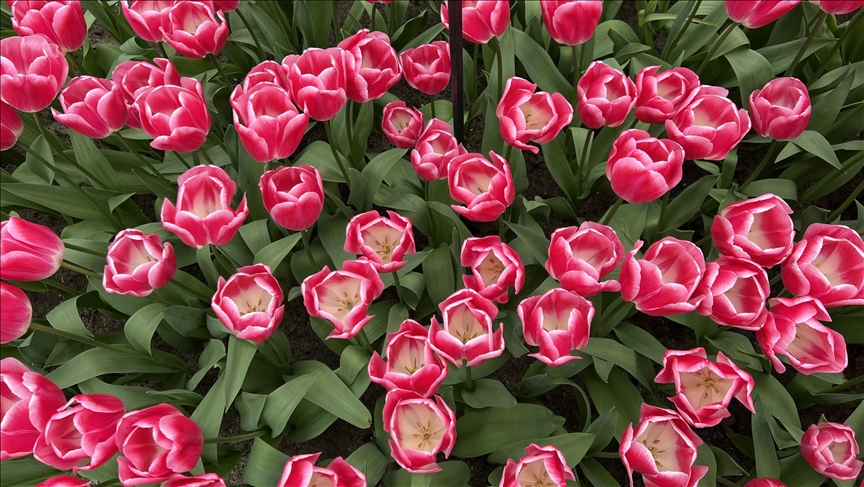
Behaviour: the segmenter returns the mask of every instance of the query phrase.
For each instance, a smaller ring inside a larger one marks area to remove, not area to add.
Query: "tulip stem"
[[[609,211],[606,216],[600,224],[608,225],[611,220],[622,204],[623,200],[620,196]]]
[[[154,42],[153,44],[156,48],[156,49],[163,58],[168,59],[169,59],[169,57],[166,51],[162,42]]]
[[[744,190],[750,184],[757,179],[762,172],[775,157],[776,156],[775,151],[778,145],[776,140],[772,140],[769,146],[767,153],[757,167],[739,188],[739,190]]]
[[[66,338],[92,346],[102,348],[116,352],[126,354],[130,354],[129,350],[103,343],[89,337],[57,329],[51,326],[46,326],[45,324],[37,323],[37,321],[47,323],[43,320],[32,320],[30,324],[30,329]]]
[[[364,330],[362,328],[356,336],[359,345],[363,348],[371,355],[375,352]]]
[[[124,147],[135,156],[140,161],[156,176],[160,178],[171,187],[172,183],[163,175],[146,159],[139,153],[133,149],[125,137],[124,138],[118,130],[114,134],[121,142]]]
[[[830,214],[826,221],[831,222],[840,217],[843,211],[851,205],[861,193],[864,188],[864,180],[859,184],[839,207]]]
[[[350,189],[350,178],[346,169],[344,165],[334,144],[335,144],[329,120],[323,122],[324,124],[325,130],[332,154],[342,174],[346,184],[348,184]]]
[[[175,154],[177,157],[187,169],[191,169],[192,167],[185,159],[180,153],[175,151]]]
[[[820,10],[820,13],[804,44],[801,47],[787,70],[784,75],[784,77],[789,77],[793,72],[815,38],[818,31],[828,16],[830,14]]]
[[[725,29],[715,42],[713,43],[701,65],[696,69],[696,74],[701,76],[702,73],[709,63],[718,49],[735,28],[736,24],[735,22],[729,21]]]
[[[468,391],[474,391],[474,385],[471,372],[471,367],[469,367],[467,363],[467,359],[462,358],[462,367],[465,372],[466,382],[466,386],[465,386]]]
[[[598,453],[594,453],[590,456],[597,458],[609,458],[616,459],[620,457],[619,453],[615,452],[596,452]]]
[[[247,29],[251,36],[253,40],[256,47],[257,52],[259,56],[259,61],[262,61],[266,59],[266,56],[263,50],[259,40],[256,34],[249,23],[244,14],[242,13],[240,8],[236,8],[233,12],[239,17],[241,21]]]
[[[435,103],[435,95],[430,95],[430,102],[431,118],[434,119],[436,118]]]
[[[502,50],[500,44],[500,39],[497,37],[493,37],[494,41],[494,47],[496,54],[497,63],[498,91],[498,99],[499,103],[503,95],[504,86],[503,73],[503,59]]]
[[[200,148],[198,152],[202,155],[209,165],[215,165],[214,163],[207,153],[205,149],[201,148]]]
[[[66,261],[61,262],[61,267],[71,270],[90,277],[102,279],[102,274],[97,273],[76,265],[70,263]]]
[[[205,444],[230,443],[237,443],[254,439],[265,435],[268,432],[265,430],[259,430],[243,435],[225,437],[207,438],[203,440]]]
[[[681,39],[691,23],[692,23],[701,5],[702,0],[697,0],[693,6],[691,11],[684,25],[675,37],[672,42],[667,44],[664,48],[663,58],[665,59],[665,53],[669,50],[673,49]]]
[[[507,233],[507,227],[502,213],[498,218],[499,236],[502,241],[505,241],[506,231]]]
[[[312,252],[310,243],[308,235],[310,229],[306,229],[301,232],[301,238],[310,264],[313,269],[317,271],[318,267],[316,263]]]
[[[663,223],[665,214],[668,204],[669,197],[670,191],[667,191],[663,196],[660,212],[657,224],[659,228],[663,228]]]
[[[572,51],[573,74],[573,97],[572,101],[574,110],[578,104],[578,91],[577,87],[580,76],[581,71],[580,67],[581,63],[580,55],[581,57],[581,50],[579,45],[570,46]],[[581,120],[580,123],[581,126]]]
[[[215,67],[219,74],[222,78],[226,85],[230,88],[232,87],[230,80],[225,73],[222,67],[213,54],[209,53],[207,56],[212,63]]]
[[[372,12],[370,18],[370,25],[369,29],[370,31],[374,31],[375,30],[375,26],[374,26],[377,15],[377,7],[376,3],[372,3]]]
[[[406,305],[405,301],[403,291],[398,275],[398,271],[393,271],[392,274],[394,280],[394,284],[401,304]]]
[[[73,65],[78,74],[82,76],[88,74],[81,63],[74,54],[72,51],[66,53],[66,57],[69,64]]]

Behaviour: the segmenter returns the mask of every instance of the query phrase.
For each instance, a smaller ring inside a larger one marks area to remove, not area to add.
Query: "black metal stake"
[[[448,4],[448,15],[450,35],[451,81],[451,97],[453,112],[453,121],[454,135],[458,143],[464,143],[464,115],[463,68],[463,39],[462,16],[462,0],[450,0]]]

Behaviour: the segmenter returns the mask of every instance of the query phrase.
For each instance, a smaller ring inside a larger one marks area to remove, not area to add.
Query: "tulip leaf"
[[[591,485],[596,486],[609,486],[620,485],[618,481],[596,460],[593,458],[585,458],[580,462],[579,467],[582,472]]]
[[[108,374],[149,373],[155,374],[164,373],[173,373],[184,368],[183,362],[173,355],[161,352],[157,355],[163,362],[157,362],[145,355],[128,351],[113,350],[102,348],[94,348],[80,353],[64,364],[46,376],[63,390],[79,383],[98,376]]]
[[[716,486],[717,466],[713,451],[707,443],[702,443],[698,448],[698,454],[695,465],[707,466],[708,470],[704,477],[699,480],[699,485],[703,485],[705,487]]]
[[[46,318],[53,328],[78,335],[92,338],[93,334],[87,329],[80,317],[77,302],[80,295],[69,299],[63,302],[47,314]]]
[[[753,397],[762,396],[762,403],[767,413],[768,413],[785,423],[800,429],[800,421],[795,402],[787,390],[776,378],[769,374],[765,373],[753,373],[752,375],[755,382]]]
[[[323,212],[319,218],[317,224],[319,239],[330,258],[335,265],[333,270],[340,269],[345,261],[354,259],[355,255],[349,253],[344,250],[344,246],[346,237],[346,229],[349,220],[343,215],[337,212],[333,216]],[[317,262],[322,268],[324,263]]]
[[[198,370],[188,381],[186,385],[188,390],[194,390],[210,369],[226,356],[226,349],[224,344],[221,340],[211,339],[198,359]]]
[[[306,164],[313,166],[321,172],[323,181],[334,182],[345,182],[338,165],[328,144],[320,140],[316,140],[309,144],[298,156],[294,162],[295,166]]]
[[[387,468],[389,462],[389,458],[385,456],[374,443],[366,443],[360,447],[345,459],[350,464],[362,472],[366,478],[367,485],[377,485]]]
[[[452,262],[448,246],[442,243],[439,247],[432,251],[423,262],[423,273],[425,277],[428,291],[433,303],[440,303],[447,299],[455,291],[456,286]]]
[[[779,44],[771,45],[756,50],[756,52],[770,62],[771,67],[774,74],[780,74],[788,69],[796,55],[807,40],[806,38],[802,38]],[[814,53],[836,41],[835,39],[821,38],[814,38],[809,45],[807,50],[799,62],[799,63]]]
[[[224,413],[233,401],[233,396],[226,402],[227,382],[232,379],[229,374],[231,368],[227,366],[225,371],[218,378],[190,417],[198,424],[205,439],[218,437]],[[214,443],[204,444],[201,457],[211,463],[218,463],[217,445]],[[229,340],[229,357],[231,350],[231,344]]]
[[[712,337],[706,339],[713,345],[725,353],[724,354],[740,363],[744,363],[748,368],[759,371],[763,371],[760,361],[755,357],[756,353],[750,340],[740,333],[735,333],[724,330]]]
[[[811,117],[807,127],[809,131],[820,133],[826,132],[834,123],[837,118],[847,99],[850,90],[855,79],[855,73],[850,67],[848,72],[843,75],[836,87],[813,101]]]
[[[289,457],[268,444],[260,438],[256,438],[252,445],[244,473],[244,481],[254,487],[270,487],[278,485],[283,472],[284,466],[289,459]]]
[[[413,474],[405,470],[397,470],[388,474],[384,479],[384,487],[436,487],[440,486],[455,487],[466,487],[470,481],[471,477],[471,472],[469,467],[466,463],[459,461],[446,461],[437,463],[443,469],[439,472],[428,474]]]
[[[740,190],[744,195],[753,197],[762,195],[768,193],[772,193],[786,200],[797,201],[798,197],[797,186],[794,181],[787,179],[761,179],[755,181],[742,190]]]
[[[754,400],[756,412],[752,419],[752,435],[754,443],[756,470],[758,476],[763,477],[778,478],[780,473],[774,443],[768,423],[767,413],[762,403],[761,395]]]
[[[496,380],[488,379],[482,379],[474,382],[474,390],[463,389],[462,393],[462,397],[467,404],[473,408],[478,409],[493,407],[496,408],[509,408],[516,405],[516,399],[510,394],[502,383]]]
[[[816,156],[832,165],[834,167],[840,169],[841,165],[831,145],[822,134],[813,130],[806,130],[796,138],[792,140],[792,143],[807,152]]]
[[[558,137],[550,142],[541,146],[543,157],[551,175],[573,204],[579,200],[580,192],[580,187],[562,147],[562,141],[566,139],[566,135]]]
[[[658,223],[658,227],[660,231],[665,233],[680,227],[687,223],[698,213],[702,203],[719,176],[709,175],[701,178],[686,188],[673,200],[669,204],[663,214],[663,220]]]
[[[362,206],[361,210],[367,211],[372,209],[374,196],[387,174],[398,160],[406,153],[406,149],[395,148],[382,153],[372,159],[362,172],[363,177],[369,182],[365,192],[362,196]]]
[[[224,403],[226,410],[232,403],[241,388],[252,360],[257,350],[256,345],[252,342],[238,338],[234,335],[230,335],[228,345],[227,360],[225,369],[223,375],[226,377],[224,387]]]
[[[822,485],[826,479],[823,475],[818,472],[805,460],[800,452],[784,458],[779,461],[779,475],[774,477],[790,487],[805,487]]]
[[[508,227],[513,230],[520,239],[524,242],[532,256],[542,265],[548,260],[548,250],[550,243],[548,239],[540,232],[532,228],[514,223],[506,222]]]
[[[291,415],[304,397],[309,389],[315,382],[319,374],[315,373],[300,376],[288,382],[274,391],[267,395],[261,415],[261,419],[271,430],[271,436],[276,437],[282,433]]]
[[[302,361],[292,365],[292,376],[319,373],[315,386],[306,393],[305,399],[322,408],[332,414],[361,429],[369,428],[371,424],[371,415],[363,404],[348,387],[334,372],[325,365],[316,361]]]
[[[617,365],[628,372],[650,391],[654,390],[654,375],[653,366],[648,359],[629,348],[611,339],[605,338],[591,338],[586,346],[581,351],[596,358],[605,360]]]
[[[545,50],[527,34],[512,27],[508,32],[512,33],[515,55],[525,68],[531,80],[538,85],[540,90],[552,93],[557,92],[565,94],[573,94],[573,88],[559,71]]]
[[[50,477],[64,473],[52,467],[46,465],[32,458],[20,458],[18,459],[7,460],[3,462],[3,467],[0,471],[0,482],[5,487],[24,487],[36,485],[42,481]]]
[[[281,263],[282,264],[287,256],[301,239],[301,234],[297,232],[268,245],[255,254],[253,262],[256,264],[261,263],[270,267],[274,273]]]
[[[638,422],[642,400],[638,390],[620,370],[614,367],[610,371],[608,378],[608,383],[604,383],[598,375],[589,368],[582,372],[582,376],[597,412],[601,415],[612,410],[617,410],[620,416],[614,430],[615,437],[620,437],[627,425]]]
[[[151,343],[154,332],[163,319],[163,313],[164,305],[160,303],[152,303],[140,309],[127,320],[124,326],[124,332],[129,343],[137,350],[152,356],[151,347]]]
[[[73,130],[69,131],[73,147],[75,157],[81,166],[93,175],[96,180],[91,180],[91,183],[97,188],[120,192],[123,191],[114,169],[102,153],[100,152],[91,138],[81,135]]]
[[[561,435],[524,440],[507,445],[500,449],[490,454],[487,459],[490,463],[503,464],[509,459],[518,460],[525,455],[524,449],[531,444],[536,444],[540,446],[554,446],[561,450],[564,455],[568,465],[572,468],[578,464],[589,450],[594,440],[594,435],[590,433],[569,433]]]
[[[749,109],[749,97],[752,92],[763,87],[766,83],[774,78],[774,74],[770,63],[761,55],[747,47],[741,46],[729,52],[724,55],[735,73],[739,83],[739,89],[741,96],[741,108]]]
[[[563,425],[564,418],[557,416],[547,408],[538,405],[521,403],[509,408],[488,408],[481,411],[466,414],[457,420],[456,428],[458,440],[453,450],[453,455],[467,458],[485,455],[512,443],[533,438],[541,438],[549,435]],[[519,428],[512,428],[514,424],[519,424]]]
[[[632,349],[636,352],[648,358],[654,362],[660,364],[667,350],[656,338],[644,329],[629,323],[624,322],[615,327],[614,332],[617,338],[626,346]]]

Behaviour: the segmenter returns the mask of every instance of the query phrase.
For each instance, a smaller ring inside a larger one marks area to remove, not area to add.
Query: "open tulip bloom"
[[[345,261],[342,270],[331,271],[327,265],[319,272],[308,277],[301,285],[303,301],[308,313],[312,316],[329,320],[334,325],[334,331],[329,334],[327,338],[335,338],[348,339],[356,336],[373,317],[367,315],[368,306],[382,294],[384,286],[373,263],[367,260]]]
[[[369,376],[372,381],[383,386],[388,390],[400,389],[413,391],[425,397],[429,397],[435,394],[441,383],[447,377],[448,369],[435,355],[427,342],[428,333],[427,329],[414,320],[405,320],[397,332],[388,334],[386,350],[386,363],[377,351],[373,353],[369,366]]]
[[[440,451],[448,458],[456,442],[456,420],[453,412],[441,397],[427,398],[411,391],[396,389],[387,393],[383,413],[383,428],[390,436],[389,444],[391,449],[391,454],[398,464],[408,471],[414,473],[433,473],[441,470],[435,459]]]
[[[429,332],[429,346],[444,360],[458,367],[479,365],[488,360],[499,356],[504,352],[503,324],[499,325],[498,330],[493,330],[493,320],[497,314],[497,308],[493,302],[483,297],[472,289],[463,289],[453,294],[439,305],[443,316],[443,325],[433,316]]]

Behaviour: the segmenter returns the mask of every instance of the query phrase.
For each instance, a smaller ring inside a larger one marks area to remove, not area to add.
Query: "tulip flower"
[[[588,343],[590,326],[595,313],[594,304],[580,296],[559,287],[548,291],[540,296],[532,296],[522,301],[516,309],[523,326],[523,334],[527,344],[540,347],[539,353],[528,354],[549,366],[555,367],[579,358],[571,355],[572,351],[584,348]]]
[[[748,1],[726,0],[725,6],[728,17],[732,20],[739,23],[747,28],[754,29],[762,27],[771,23],[780,18],[799,4],[802,0],[766,0]]]
[[[23,123],[16,110],[4,102],[0,102],[0,151],[4,151],[9,149],[16,145],[18,138],[23,132]]]
[[[651,124],[662,124],[667,120],[671,119],[700,85],[699,77],[690,69],[683,67],[670,69],[658,74],[659,66],[650,66],[644,68],[638,73],[635,85],[638,93],[635,103],[636,108],[635,115],[638,120]]]
[[[269,83],[274,84],[283,89],[290,92],[290,85],[288,81],[286,68],[279,63],[269,60],[265,60],[254,67],[246,76],[242,84],[243,91],[247,92],[256,86],[263,83]]]
[[[384,108],[382,116],[382,131],[387,138],[397,147],[403,149],[413,148],[416,144],[423,128],[423,116],[421,112],[414,108],[408,108],[405,102],[401,101],[395,101],[387,104]]]
[[[11,284],[0,281],[0,344],[8,343],[21,337],[26,333],[30,324],[32,316],[32,306],[30,301],[26,294],[19,288]]]
[[[248,210],[245,193],[236,211],[229,207],[236,190],[236,184],[223,169],[213,165],[200,165],[188,170],[177,179],[179,188],[176,205],[166,198],[162,206],[161,219],[165,229],[175,234],[188,246],[200,249],[209,244],[224,245],[232,239],[248,215]]]
[[[640,421],[634,430],[632,422],[626,429],[620,441],[619,454],[628,474],[631,487],[633,486],[633,471],[642,473],[644,482],[647,487],[663,487],[667,486],[696,487],[699,481],[708,471],[708,467],[694,465],[698,454],[697,449],[703,442],[679,415],[673,411],[656,407],[643,403],[640,412]]]
[[[529,150],[535,154],[539,154],[539,147],[526,144],[531,141],[541,145],[550,142],[573,120],[573,108],[561,93],[536,92],[537,85],[518,77],[513,77],[507,80],[502,97],[496,109],[496,115],[500,120],[500,129],[502,137],[508,144],[517,148]]]
[[[544,24],[552,39],[559,43],[570,46],[580,45],[588,41],[593,35],[596,29],[602,13],[602,2],[598,0],[542,0],[540,4]]]
[[[275,84],[261,83],[246,91],[242,85],[237,86],[229,99],[233,110],[234,126],[245,149],[256,161],[264,163],[287,158],[294,153],[307,129],[309,118],[308,114],[300,113],[292,102],[289,92]]]
[[[276,223],[290,230],[297,231],[305,230],[313,225],[320,215],[324,205],[324,189],[323,182],[320,172],[315,168],[309,165],[304,164],[296,167],[282,166],[274,170],[266,171],[259,180],[259,187],[261,191],[264,205],[268,212]]]
[[[257,264],[240,268],[227,281],[220,275],[216,292],[212,298],[212,308],[217,317],[228,330],[238,338],[260,343],[267,339],[278,327],[284,315],[283,292],[270,267],[264,264]]]
[[[240,0],[196,0],[207,4],[211,6],[212,10],[217,11],[222,11],[223,13],[227,13],[235,10],[239,7]]]
[[[377,210],[373,210],[352,217],[346,229],[346,240],[344,246],[346,252],[354,254],[362,254],[362,258],[371,262],[379,273],[386,273],[398,271],[405,265],[404,256],[412,254],[416,252],[412,225],[410,219],[404,217],[393,211],[387,211],[389,218],[380,216]]]
[[[704,276],[698,285],[693,299],[700,299],[697,310],[702,316],[708,316],[716,323],[752,331],[759,330],[765,322],[767,314],[765,303],[770,293],[770,288],[767,275],[763,269],[752,261],[725,256],[706,264]]]
[[[775,298],[768,301],[771,307],[766,323],[756,334],[757,341],[765,354],[780,374],[786,371],[785,365],[777,358],[777,354],[785,355],[794,368],[806,375],[817,373],[838,373],[843,371],[848,364],[847,348],[844,336],[821,323],[832,319],[819,300],[811,297]]]
[[[552,234],[549,249],[549,258],[544,266],[552,278],[558,280],[563,288],[579,295],[589,297],[605,291],[616,292],[621,288],[616,280],[608,280],[601,283],[600,279],[614,270],[624,261],[625,251],[615,231],[610,227],[592,222],[586,222],[578,227],[559,228]]]
[[[337,45],[349,54],[346,58],[347,97],[359,103],[363,103],[380,98],[401,79],[402,68],[396,52],[390,44],[390,39],[385,33],[376,31],[371,32],[367,29],[362,29],[354,35],[346,38]]]
[[[776,140],[791,140],[801,135],[809,123],[811,112],[811,102],[807,88],[799,79],[791,78],[776,78],[769,82],[760,90],[755,90],[750,96],[750,115],[754,131],[763,136]]]
[[[215,473],[208,473],[189,477],[181,475],[175,475],[169,478],[164,487],[226,487],[224,480]]]
[[[68,75],[69,66],[62,51],[43,37],[38,36],[8,37],[0,40],[0,101],[7,104],[21,112],[34,113],[48,107],[61,91]]]
[[[12,25],[15,31],[22,37],[37,35],[42,36],[51,43],[57,45],[64,54],[82,47],[87,37],[87,25],[84,15],[82,5],[79,0],[7,0],[12,14]]]
[[[468,153],[465,149],[456,139],[453,135],[451,126],[445,122],[433,118],[429,122],[417,141],[415,149],[411,152],[411,164],[418,176],[426,181],[434,181],[438,179],[444,179],[448,177],[448,164],[456,157]]]
[[[53,117],[59,122],[87,137],[102,139],[125,127],[127,118],[127,108],[118,85],[110,80],[86,76],[81,76],[72,79],[59,96],[59,100],[63,113],[52,108]]]
[[[842,225],[829,225],[816,223],[809,226],[805,232],[802,240],[795,245],[788,258],[781,267],[781,272],[784,286],[795,296],[811,296],[819,299],[825,307],[850,306],[864,306],[864,242],[859,234],[850,228]]]
[[[285,58],[282,63],[287,73],[293,99],[310,118],[320,121],[329,121],[340,111],[345,104],[347,98],[346,57],[350,55],[340,48],[321,49],[317,48],[309,48],[300,55],[290,55]]]
[[[83,478],[67,475],[58,476],[52,477],[38,484],[36,487],[90,487],[92,483],[88,480]]]
[[[439,452],[444,452],[445,458],[449,457],[456,440],[456,419],[453,412],[441,397],[427,398],[412,391],[396,389],[387,393],[383,413],[383,430],[391,435],[388,441],[391,451],[391,455],[401,467],[412,473],[433,473],[442,470],[436,462],[436,457]]]
[[[635,103],[637,94],[636,87],[632,80],[622,72],[600,61],[593,61],[579,81],[577,87],[578,99],[577,110],[580,118],[589,128],[598,129],[604,126],[613,127],[619,126],[624,122]]]
[[[154,406],[125,414],[118,425],[115,439],[121,455],[118,459],[118,475],[124,487],[131,487],[144,484],[162,483],[177,473],[186,472],[194,468],[199,459],[203,446],[203,436],[200,428],[196,422],[188,418],[174,406],[164,403]]]
[[[154,88],[165,85],[182,86],[183,82],[173,63],[169,59],[157,58],[153,60],[157,66],[144,61],[127,61],[120,64],[114,69],[112,76],[113,81],[119,86],[128,110],[127,123],[131,128],[142,129],[138,104],[136,102],[138,98],[148,93]]]
[[[171,150],[178,152],[191,152],[199,149],[205,141],[211,126],[211,120],[200,82],[193,78],[181,78],[182,86],[167,85],[159,86],[139,96],[137,100],[138,110],[142,126],[146,133],[154,139],[150,144],[153,148],[166,151]]]
[[[51,415],[34,447],[34,457],[44,464],[63,470],[93,470],[108,462],[118,450],[115,440],[115,432],[118,424],[125,412],[124,403],[116,397],[106,394],[85,394],[76,396]]]
[[[494,37],[500,37],[507,30],[510,20],[510,0],[461,0],[463,38],[475,44],[486,44]],[[449,28],[448,2],[445,0],[440,11],[441,21],[448,30]]]
[[[399,389],[413,391],[425,397],[433,396],[440,385],[447,376],[449,370],[435,355],[426,340],[428,335],[427,329],[415,321],[408,319],[403,322],[397,332],[388,334],[386,349],[386,363],[377,351],[373,352],[368,368],[370,380],[390,390]]]
[[[732,204],[723,209],[719,215],[715,216],[711,231],[712,240],[720,254],[752,261],[766,268],[772,267],[784,261],[792,250],[794,233],[793,224],[791,217],[792,209],[779,197],[770,193]]]
[[[30,371],[24,364],[11,356],[0,360],[0,388],[2,392],[3,406],[0,410],[0,461],[27,456],[32,453],[38,438],[53,414],[67,402],[62,392],[53,382],[37,372]]]
[[[635,255],[644,243],[640,239],[633,250],[629,253],[622,267],[619,279],[623,299],[635,303],[637,310],[652,316],[666,316],[685,313],[696,310],[703,298],[694,294],[706,270],[706,265],[703,253],[695,244],[672,237],[666,237],[652,244],[645,253],[642,259],[637,260]]]
[[[466,361],[469,367],[479,365],[487,360],[500,356],[504,352],[503,324],[493,331],[493,320],[498,312],[496,305],[472,289],[460,289],[439,304],[443,317],[443,327],[433,315],[428,338],[430,347],[437,353],[440,358],[461,368]]]
[[[63,243],[57,235],[47,227],[28,221],[13,215],[9,220],[0,222],[0,278],[4,279],[22,281],[38,281],[50,277],[56,273],[63,261],[65,250]]]
[[[108,293],[124,294],[140,297],[145,297],[151,294],[153,290],[163,287],[168,284],[176,273],[177,263],[172,245],[167,241],[164,245],[158,235],[144,233],[136,229],[127,229],[120,232],[108,249],[107,260],[103,276],[103,287]]]
[[[859,476],[864,462],[856,458],[859,453],[859,446],[856,440],[854,431],[849,425],[830,422],[822,422],[810,426],[801,437],[801,453],[805,460],[818,472],[824,476],[842,481],[853,481]]]
[[[755,384],[752,376],[741,369],[721,352],[718,352],[716,362],[708,361],[705,349],[700,347],[689,350],[668,350],[663,357],[663,367],[654,380],[658,383],[671,383],[675,385],[676,395],[668,399],[676,406],[681,417],[695,428],[715,427],[723,419],[731,415],[727,409],[732,399],[736,398],[755,414],[755,408],[752,401],[752,394]]]
[[[810,3],[817,5],[822,11],[828,14],[842,15],[853,12],[864,5],[864,0],[810,0]]]
[[[744,487],[788,487],[784,483],[776,479],[768,478],[759,478],[752,480],[745,484]]]
[[[136,35],[149,42],[160,42],[164,40],[162,28],[163,24],[163,13],[175,5],[176,0],[120,0],[123,15],[129,23]]]
[[[200,2],[182,1],[162,12],[162,35],[164,40],[180,54],[193,59],[201,59],[208,55],[217,53],[224,47],[229,35],[229,30],[222,11],[214,12],[210,5]]]
[[[316,467],[315,463],[321,453],[297,455],[290,458],[285,464],[282,476],[275,487],[314,487],[318,486],[347,487],[366,487],[366,476],[339,456],[333,460],[326,468]]]
[[[429,44],[424,44],[415,48],[407,49],[399,55],[406,82],[412,87],[428,95],[435,95],[444,89],[450,82],[451,70],[451,62],[448,43],[444,41],[435,41]]]
[[[525,275],[524,267],[519,254],[497,236],[490,236],[481,238],[468,238],[463,243],[461,251],[461,266],[471,268],[471,275],[462,275],[465,287],[475,290],[482,296],[495,302],[505,303],[509,300],[508,291],[510,287],[514,288],[515,293],[519,293],[524,283]]]
[[[743,109],[738,110],[734,103],[726,97],[728,91],[722,88],[702,85],[691,96],[691,100],[670,119],[664,123],[669,137],[683,147],[686,159],[693,160],[702,159],[716,161],[724,160],[729,152],[737,146],[750,129],[751,123],[747,111]]]
[[[327,338],[351,339],[361,332],[363,327],[373,318],[367,315],[368,306],[383,293],[384,286],[373,263],[367,260],[344,261],[342,270],[331,271],[326,265],[321,271],[306,278],[300,286],[304,304],[310,316],[327,319],[334,325],[334,331],[329,334]]]
[[[671,140],[653,138],[648,132],[637,129],[630,129],[621,133],[615,141],[606,166],[606,175],[615,193],[627,202],[637,204],[656,200],[676,186],[681,181],[683,174],[684,152],[679,144]]]
[[[515,199],[515,188],[511,171],[508,162],[493,151],[489,151],[490,159],[483,158],[482,154],[468,153],[453,158],[448,165],[448,181],[451,198],[466,206],[450,205],[455,211],[470,220],[480,222],[487,222],[496,220]]]
[[[554,446],[541,446],[533,443],[525,448],[525,456],[516,461],[508,459],[503,471],[500,487],[529,487],[533,486],[552,487],[566,487],[568,481],[576,481],[575,477],[564,456],[563,452]]]

